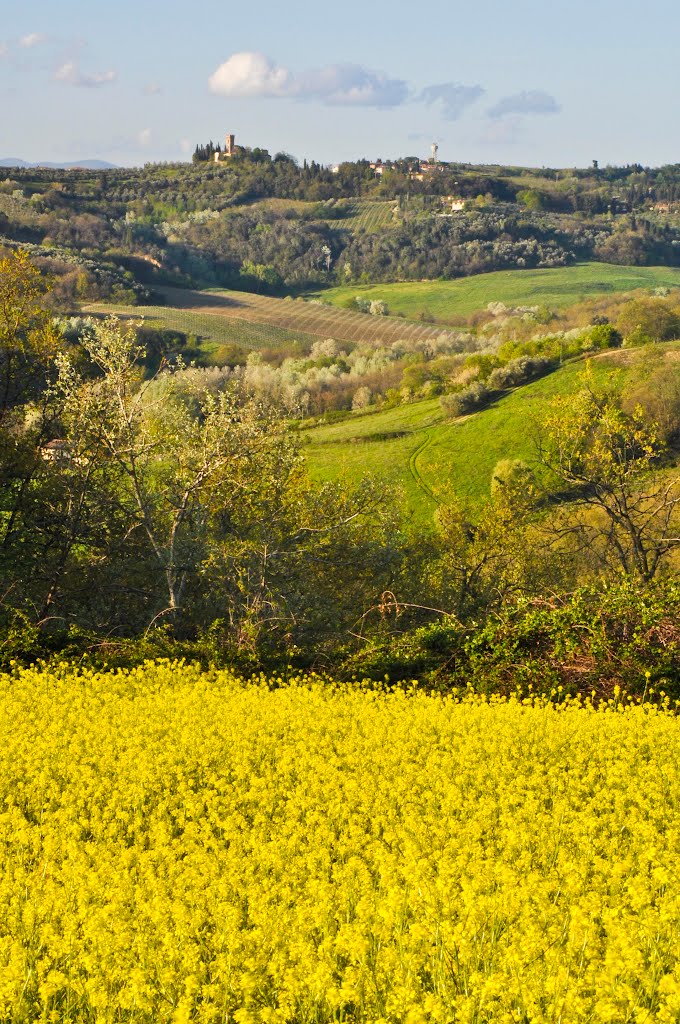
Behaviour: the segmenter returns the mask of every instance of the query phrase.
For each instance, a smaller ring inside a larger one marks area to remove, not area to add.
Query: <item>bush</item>
[[[512,359],[506,364],[493,370],[486,381],[490,390],[502,390],[518,386],[552,371],[555,367],[555,361],[545,358],[531,358],[527,356],[523,356]]]
[[[491,393],[484,383],[477,380],[461,391],[441,396],[440,403],[445,415],[449,418],[453,418],[474,412],[488,401]]]
[[[511,489],[518,489],[529,490],[534,480],[533,469],[522,459],[501,459],[496,465],[491,476],[491,494],[494,498]]]
[[[612,324],[606,323],[594,325],[589,331],[586,337],[589,341],[592,348],[604,350],[605,349],[620,347],[623,339],[621,334]]]

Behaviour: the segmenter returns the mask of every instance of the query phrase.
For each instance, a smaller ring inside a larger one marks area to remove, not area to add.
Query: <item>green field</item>
[[[334,425],[313,428],[302,433],[310,472],[317,479],[345,479],[355,483],[367,472],[399,488],[414,519],[425,522],[430,519],[438,503],[455,494],[477,508],[488,496],[492,473],[498,461],[507,458],[532,459],[537,425],[550,399],[576,390],[584,364],[579,361],[568,365],[543,379],[518,389],[476,414],[453,421],[445,421],[438,398],[373,414],[357,416]],[[594,365],[596,374],[604,376],[613,372],[610,361],[599,360]]]
[[[262,323],[231,316],[224,316],[163,306],[122,306],[105,303],[96,303],[86,307],[84,312],[104,313],[144,320],[144,326],[176,330],[195,335],[200,341],[200,347],[208,363],[220,365],[222,353],[236,346],[252,350],[285,348],[296,341],[306,349],[318,338],[297,330],[291,330],[272,324]]]
[[[415,320],[424,312],[443,322],[485,309],[489,302],[501,301],[509,305],[545,305],[556,308],[565,308],[587,298],[610,295],[641,288],[680,287],[680,269],[661,267],[624,267],[601,263],[585,263],[566,268],[501,271],[450,281],[431,281],[336,287],[315,295],[342,307],[359,295],[369,300],[384,299],[391,313],[400,313]]]
[[[448,333],[440,327],[395,317],[375,316],[313,301],[284,299],[227,289],[195,290],[165,287],[162,293],[168,304],[164,306],[116,306],[105,303],[95,303],[84,308],[86,312],[119,314],[145,318],[150,325],[166,326],[198,335],[213,345],[213,362],[218,360],[220,346],[236,343],[246,348],[273,348],[290,344],[294,339],[309,347],[314,340],[328,338],[364,345],[388,345],[396,341],[438,338]]]
[[[396,205],[394,201],[380,202],[358,202],[347,204],[347,215],[340,221],[331,221],[332,225],[337,225],[352,232],[363,231],[371,233],[396,226],[395,211]]]

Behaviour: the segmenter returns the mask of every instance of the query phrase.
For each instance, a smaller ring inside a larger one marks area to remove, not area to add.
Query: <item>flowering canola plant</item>
[[[558,707],[535,700],[458,698],[333,685],[314,677],[243,682],[231,674],[166,663],[126,671],[24,670],[0,677],[0,1019],[15,1022],[207,1022],[319,1024],[329,1021],[419,1024],[574,1022],[668,1022],[680,1020],[680,720],[667,710],[613,701],[599,707],[568,700]]]

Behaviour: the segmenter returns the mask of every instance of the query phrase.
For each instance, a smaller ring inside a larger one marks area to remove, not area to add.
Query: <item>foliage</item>
[[[659,298],[638,298],[625,305],[620,314],[618,321],[618,326],[624,336],[627,345],[631,346],[669,340],[680,336],[680,314],[670,301]]]
[[[440,401],[442,409],[447,417],[454,418],[474,412],[485,405],[489,400],[492,393],[482,381],[473,381],[471,384],[459,391],[441,396]]]
[[[680,589],[676,580],[670,579],[645,588],[632,578],[619,577],[611,582],[579,588],[572,594],[539,598],[523,597],[489,617],[488,621],[471,635],[458,657],[458,678],[467,678],[474,688],[488,693],[512,691],[515,686],[530,686],[539,693],[571,692],[611,694],[616,685],[640,694],[655,689],[680,697]]]
[[[631,415],[638,406],[643,410],[646,417],[657,424],[662,440],[667,444],[675,443],[680,437],[680,368],[672,358],[666,358],[665,354],[654,348],[645,350],[641,359],[632,369],[622,395],[622,404],[625,411]]]
[[[49,368],[56,351],[56,335],[49,316],[43,308],[45,282],[24,251],[4,253],[0,252],[0,425],[15,407],[36,397],[45,386]]]
[[[541,460],[560,486],[570,489],[573,501],[563,524],[563,532],[576,537],[605,567],[614,564],[624,571],[649,580],[660,570],[671,551],[680,544],[678,533],[680,510],[680,479],[676,473],[660,474],[657,467],[664,448],[655,425],[646,420],[640,406],[626,414],[621,408],[619,396],[613,389],[598,389],[587,369],[583,376],[584,387],[567,402],[558,397],[544,423],[545,434],[540,453]],[[583,515],[574,515],[574,503],[581,508]]]

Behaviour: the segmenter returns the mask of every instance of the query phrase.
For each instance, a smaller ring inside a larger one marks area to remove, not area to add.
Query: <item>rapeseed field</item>
[[[538,701],[443,697],[330,685],[314,677],[244,683],[227,672],[207,673],[183,665],[164,664],[100,674],[63,669],[19,671],[0,677],[0,1019],[15,1022],[208,1022],[322,1024],[327,1021],[421,1024],[680,1021],[680,722],[669,709],[613,701],[599,708],[568,701],[556,707]]]

